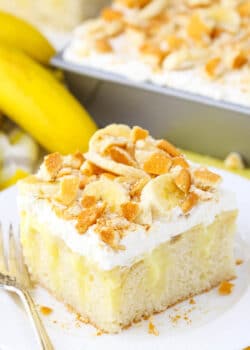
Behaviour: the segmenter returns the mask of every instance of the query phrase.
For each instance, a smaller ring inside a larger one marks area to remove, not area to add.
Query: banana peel
[[[73,153],[77,150],[84,152],[87,150],[89,140],[97,128],[94,122],[78,101],[70,93],[51,73],[23,52],[13,48],[0,44],[0,110],[6,115],[34,137],[45,149],[51,152],[57,151],[63,154]]]
[[[6,12],[0,11],[0,44],[4,44],[21,50],[23,51],[34,59],[44,64],[48,64],[51,57],[55,54],[55,50],[46,38],[34,27],[30,24],[25,21]]]

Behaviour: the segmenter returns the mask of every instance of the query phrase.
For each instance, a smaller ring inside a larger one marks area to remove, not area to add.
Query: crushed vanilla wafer
[[[145,230],[149,230],[154,219],[163,216],[168,217],[168,212],[177,207],[181,209],[182,215],[187,215],[199,202],[211,200],[216,197],[217,188],[221,180],[220,176],[203,167],[199,167],[190,164],[177,148],[166,140],[156,140],[150,136],[148,131],[137,126],[130,128],[125,125],[112,124],[103,129],[97,131],[90,140],[90,151],[84,155],[79,152],[64,157],[57,153],[46,156],[37,175],[31,176],[22,182],[21,191],[29,190],[36,196],[47,201],[56,215],[65,220],[73,220],[78,233],[84,235],[91,227],[103,243],[115,250],[121,250],[125,247],[120,243],[127,231],[134,231],[140,224]],[[105,16],[114,16],[111,12],[106,12]]]
[[[65,59],[74,60],[83,64],[97,65],[97,67],[126,75],[132,79],[137,79],[136,71],[140,72],[140,80],[151,81],[162,86],[171,86],[218,98],[218,95],[232,102],[250,104],[249,96],[250,86],[249,31],[250,9],[249,0],[226,1],[222,0],[183,0],[177,1],[169,0],[116,0],[111,3],[110,7],[103,10],[98,18],[89,20],[81,25],[76,31],[71,44],[65,54]],[[234,87],[238,93],[228,92],[230,86]],[[183,84],[182,77],[179,71],[183,71]],[[96,57],[96,51],[98,52],[100,57]],[[192,71],[188,75],[187,70]],[[172,72],[177,74],[172,76]]]

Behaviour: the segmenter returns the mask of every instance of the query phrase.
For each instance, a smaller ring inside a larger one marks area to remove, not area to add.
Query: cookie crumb
[[[232,289],[234,286],[234,284],[230,282],[226,281],[222,281],[224,282],[221,282],[218,288],[218,291],[220,295],[228,295],[232,293]]]
[[[49,307],[45,306],[40,306],[40,311],[43,315],[47,316],[51,314],[53,311],[53,309]]]
[[[148,326],[148,333],[151,334],[156,335],[154,336],[159,336],[159,332],[153,322],[153,321],[152,317],[149,321]]]
[[[99,330],[97,330],[95,335],[98,336],[104,335],[103,334],[103,332],[102,331],[98,329]]]
[[[243,264],[244,261],[241,259],[236,259],[235,263],[236,265],[240,265]]]

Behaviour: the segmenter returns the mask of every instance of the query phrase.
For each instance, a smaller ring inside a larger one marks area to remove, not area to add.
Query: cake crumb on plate
[[[235,263],[236,265],[240,265],[244,263],[245,262],[241,259],[236,259]]]
[[[231,294],[232,290],[232,289],[234,286],[234,284],[230,282],[226,281],[222,281],[224,282],[221,282],[218,288],[218,291],[220,295],[227,295]]]
[[[47,316],[51,314],[53,311],[53,309],[49,307],[45,306],[40,306],[40,311],[43,315]]]
[[[151,334],[156,335],[154,336],[159,336],[159,332],[155,325],[154,326],[153,319],[151,318],[149,319],[148,328],[148,333]]]

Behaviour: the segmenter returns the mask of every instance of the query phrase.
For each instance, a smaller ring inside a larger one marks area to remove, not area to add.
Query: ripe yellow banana
[[[0,44],[4,44],[13,47],[17,48],[23,51],[33,58],[37,60],[42,63],[47,64],[52,56],[55,54],[55,50],[45,37],[36,29],[34,27],[23,20],[16,17],[10,14],[0,11]]]
[[[174,180],[172,174],[167,173],[162,175],[158,176],[147,183],[143,189],[141,195],[141,201],[143,205],[152,209],[153,215],[158,216],[166,215],[166,213],[175,207],[179,205],[183,201],[184,197],[184,193],[175,185]]]
[[[96,130],[96,126],[88,114],[80,104],[60,82],[49,72],[21,51],[0,45],[0,110],[33,136],[41,145],[51,152],[58,151],[64,154],[70,153],[78,150],[83,152],[87,150],[89,139]]]

